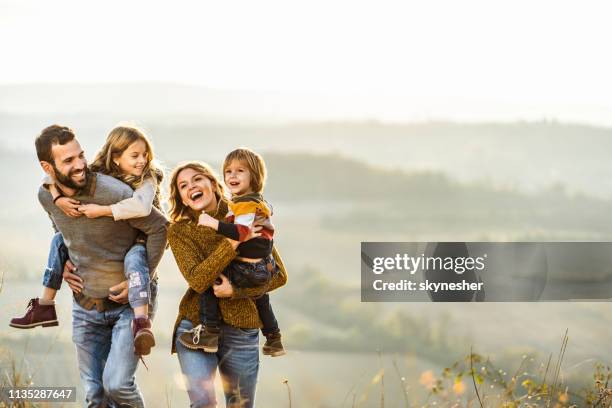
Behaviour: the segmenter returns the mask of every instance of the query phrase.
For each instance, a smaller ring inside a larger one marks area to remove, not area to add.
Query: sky
[[[3,62],[0,66],[0,83],[61,82],[165,81],[207,86],[215,89],[270,91],[303,94],[341,95],[346,99],[346,111],[351,111],[351,100],[373,98],[372,114],[386,120],[423,118],[480,120],[495,119],[554,119],[612,125],[612,64],[608,41],[612,37],[611,6],[602,1],[577,2],[521,0],[413,1],[215,1],[119,1],[91,2],[60,0],[35,2],[0,0],[0,40]]]

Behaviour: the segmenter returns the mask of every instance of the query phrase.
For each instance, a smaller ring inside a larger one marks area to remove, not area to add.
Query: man
[[[146,247],[152,284],[155,279],[155,272],[166,245],[166,217],[155,209],[146,217],[115,222],[110,216],[91,219],[83,216],[71,217],[55,206],[50,192],[43,185],[39,190],[39,201],[52,220],[55,229],[61,232],[72,262],[65,262],[77,274],[64,273],[65,278],[74,292],[73,311],[73,341],[76,345],[79,369],[86,395],[87,407],[116,406],[144,407],[144,402],[134,377],[139,358],[134,354],[132,327],[133,311],[127,302],[127,283],[124,276],[124,256],[134,243],[140,230],[147,235]],[[71,129],[63,126],[53,125],[44,129],[35,141],[37,154],[43,169],[51,178],[62,194],[84,203],[110,205],[132,196],[133,192],[129,186],[114,178],[103,174],[90,172],[82,149]],[[151,301],[154,308],[156,290],[152,288]]]

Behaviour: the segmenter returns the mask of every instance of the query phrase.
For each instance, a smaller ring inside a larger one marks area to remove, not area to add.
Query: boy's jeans
[[[246,408],[254,408],[256,387],[259,365],[259,328],[243,329],[225,324],[220,325],[219,349],[217,353],[206,353],[199,350],[191,350],[182,345],[178,339],[181,334],[193,328],[192,323],[188,320],[182,320],[177,329],[174,341],[182,372],[186,379],[191,408],[204,408],[217,407],[214,385],[215,376],[218,367],[221,376],[227,406],[238,406]]]
[[[73,301],[73,341],[76,347],[79,370],[85,393],[87,407],[109,406],[113,407],[118,406],[145,407],[144,401],[136,383],[134,375],[138,364],[138,358],[134,353],[133,337],[131,327],[133,317],[133,309],[127,304],[102,312],[98,312],[95,307],[91,310],[86,310],[77,303]],[[156,304],[157,290],[157,281],[151,281],[151,291],[150,316],[152,319]]]
[[[134,244],[127,253],[124,260],[124,271],[125,275],[128,280],[128,292],[129,302],[131,307],[143,306],[149,303],[151,293],[149,285],[150,281],[147,255],[145,246],[141,244]],[[58,232],[54,236],[51,242],[48,258],[47,266],[44,273],[43,282],[43,286],[59,290],[62,284],[64,264],[69,258],[69,254],[67,248],[64,243],[63,236]]]

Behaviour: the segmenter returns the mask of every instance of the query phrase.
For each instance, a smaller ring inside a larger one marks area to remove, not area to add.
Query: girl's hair
[[[213,190],[218,202],[219,202],[225,198],[225,193],[223,185],[219,181],[217,176],[209,165],[203,162],[197,161],[188,161],[190,162],[181,163],[173,170],[171,174],[169,203],[170,207],[169,214],[172,222],[177,222],[181,220],[190,218],[190,208],[184,204],[180,196],[177,184],[177,180],[180,173],[186,169],[191,169],[203,175],[210,180],[213,185]]]
[[[264,187],[267,175],[265,163],[261,155],[247,148],[239,148],[234,150],[227,155],[223,163],[222,167],[224,178],[225,180],[225,171],[232,161],[236,160],[245,164],[249,170],[251,175],[250,186],[253,191],[257,193],[261,193]]]
[[[160,198],[160,185],[164,176],[163,171],[155,159],[151,143],[142,130],[136,127],[127,125],[118,126],[111,130],[104,145],[98,153],[90,167],[92,171],[98,172],[109,175],[118,179],[129,185],[134,190],[141,186],[145,179],[150,178],[156,183],[156,192],[153,204],[156,208],[161,209]],[[136,141],[143,141],[146,147],[147,157],[147,162],[140,177],[123,173],[113,160],[121,156],[126,149]]]

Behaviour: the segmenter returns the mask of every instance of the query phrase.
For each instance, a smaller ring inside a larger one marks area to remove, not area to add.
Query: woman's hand
[[[89,218],[96,218],[104,216],[112,216],[112,212],[109,206],[103,206],[95,204],[86,204],[78,207],[78,211],[85,215]]]
[[[60,197],[55,201],[55,205],[61,209],[65,214],[71,217],[75,218],[83,215],[78,209],[80,205],[80,201],[67,197]]]
[[[212,228],[216,230],[218,229],[219,221],[204,212],[202,212],[198,220],[198,225]]]
[[[222,281],[220,284],[215,284],[211,287],[213,287],[214,295],[218,298],[222,298],[231,297],[234,292],[233,287],[226,276],[222,274],[219,275]]]
[[[77,269],[71,261],[67,260],[64,266],[63,278],[69,286],[73,292],[77,293],[77,294],[81,292],[83,288],[83,279],[79,276],[74,273]]]

